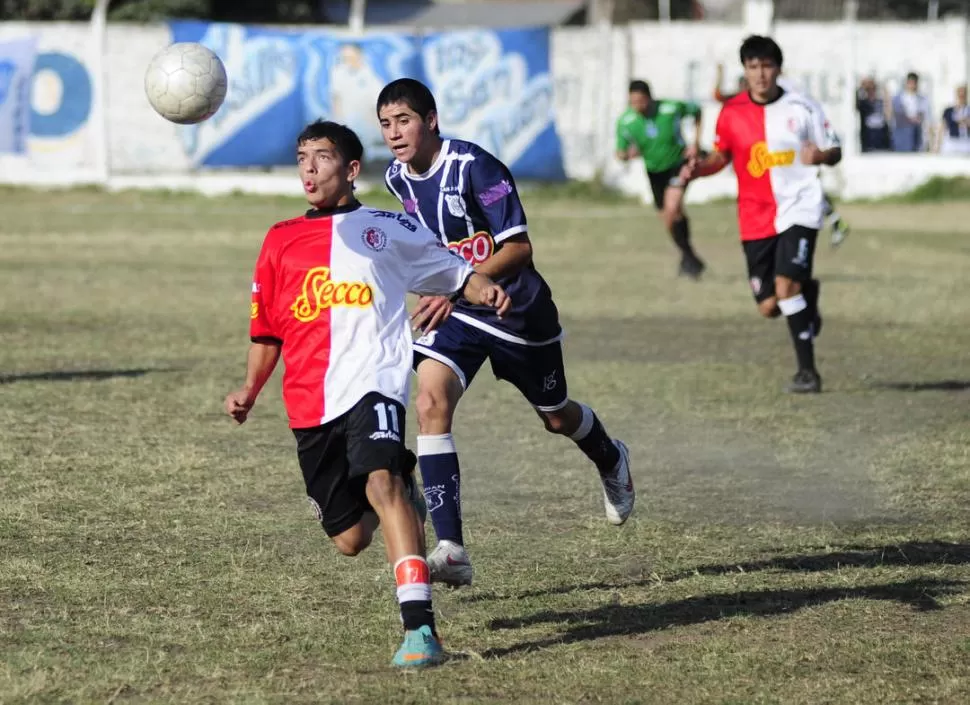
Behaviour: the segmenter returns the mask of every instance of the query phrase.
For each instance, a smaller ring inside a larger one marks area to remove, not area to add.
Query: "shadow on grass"
[[[0,374],[0,385],[21,382],[40,381],[55,382],[91,380],[98,381],[116,378],[135,378],[157,372],[175,372],[181,370],[177,368],[136,368],[134,369],[80,370],[64,370],[32,373],[14,374],[8,375]]]
[[[886,382],[876,383],[871,386],[880,389],[898,391],[918,392],[923,391],[963,391],[970,390],[970,380],[941,380],[943,381],[918,383],[896,382]]]
[[[523,642],[508,647],[486,650],[481,656],[488,658],[498,658],[555,646],[616,636],[633,636],[680,626],[694,625],[738,616],[767,617],[791,613],[804,608],[850,599],[862,599],[898,602],[920,611],[939,610],[938,598],[962,591],[967,582],[930,579],[853,588],[826,588],[763,590],[700,596],[667,603],[632,605],[611,605],[593,609],[568,612],[562,611],[543,611],[521,618],[493,620],[489,625],[492,630],[514,629],[541,624],[563,624],[564,630],[556,636]]]
[[[652,577],[633,580],[603,581],[560,586],[526,591],[505,597],[519,599],[557,595],[589,590],[608,590],[651,585],[688,579],[695,576],[715,576],[766,571],[821,572],[851,567],[950,565],[970,565],[970,544],[930,541],[926,542],[912,542],[889,546],[869,547],[853,545],[845,546],[842,550],[825,553],[773,557],[755,561],[703,565],[672,574],[658,573]],[[495,595],[482,594],[469,596],[463,601],[474,602],[501,599]]]

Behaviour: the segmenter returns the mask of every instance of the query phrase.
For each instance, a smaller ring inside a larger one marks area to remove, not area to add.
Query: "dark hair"
[[[770,60],[776,64],[779,69],[783,64],[783,56],[781,48],[772,38],[759,35],[751,35],[744,40],[740,48],[740,60],[743,66],[747,61],[754,59],[765,60]]]
[[[307,125],[296,139],[298,147],[309,141],[326,139],[333,143],[337,152],[347,165],[352,161],[363,161],[363,147],[359,138],[355,132],[347,126],[331,121],[318,120]]]
[[[401,78],[388,83],[381,91],[377,100],[376,110],[378,114],[383,107],[396,103],[403,103],[417,114],[424,120],[433,112],[437,113],[436,102],[432,93],[428,87],[420,81],[409,78]],[[437,127],[434,134],[439,134]]]
[[[628,93],[641,93],[648,97],[651,97],[651,90],[648,83],[642,80],[632,80],[629,85]]]
[[[916,72],[911,72],[907,74],[907,81],[919,81],[919,76]]]

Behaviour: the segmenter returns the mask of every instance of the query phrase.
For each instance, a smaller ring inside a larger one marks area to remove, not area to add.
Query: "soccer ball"
[[[145,91],[150,104],[163,118],[178,124],[195,124],[210,118],[223,103],[227,90],[227,77],[224,65],[215,53],[198,43],[185,42],[172,44],[154,56],[145,74]]]

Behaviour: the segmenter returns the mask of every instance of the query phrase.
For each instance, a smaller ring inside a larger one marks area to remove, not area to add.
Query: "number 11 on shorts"
[[[395,405],[384,402],[379,402],[373,406],[377,416],[378,430],[383,433],[392,433],[399,436],[400,432],[398,410]]]

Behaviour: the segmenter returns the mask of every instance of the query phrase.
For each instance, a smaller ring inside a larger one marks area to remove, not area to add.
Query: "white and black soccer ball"
[[[169,121],[182,125],[199,123],[211,117],[223,103],[227,90],[227,77],[224,65],[217,55],[201,44],[189,42],[172,44],[155,55],[148,67],[145,77],[145,89],[148,100],[156,112]]]

